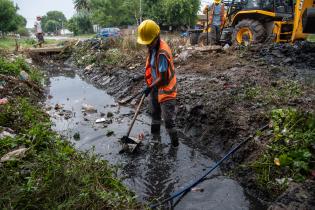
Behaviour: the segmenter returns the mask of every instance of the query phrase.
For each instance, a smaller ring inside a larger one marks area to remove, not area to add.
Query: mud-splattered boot
[[[177,132],[175,131],[176,132],[172,132],[168,135],[170,135],[171,143],[173,147],[178,147],[179,144]]]
[[[159,124],[152,124],[151,127],[151,134],[160,134],[160,129],[161,125]]]

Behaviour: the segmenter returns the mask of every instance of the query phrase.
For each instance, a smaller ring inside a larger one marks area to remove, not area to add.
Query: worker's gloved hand
[[[149,95],[152,89],[151,87],[146,87],[145,89],[144,87],[143,94],[147,97]]]

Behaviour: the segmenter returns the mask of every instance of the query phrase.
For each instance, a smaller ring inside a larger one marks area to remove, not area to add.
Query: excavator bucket
[[[303,16],[302,22],[303,26],[303,33],[308,33],[315,34],[315,8],[308,8],[304,11]]]

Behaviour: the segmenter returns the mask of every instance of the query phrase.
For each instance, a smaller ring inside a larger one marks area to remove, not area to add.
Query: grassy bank
[[[308,37],[308,41],[315,42],[315,35],[309,35]]]
[[[1,48],[4,49],[11,50],[15,49],[16,45],[15,39],[10,37],[5,37],[7,38],[0,38],[0,50]],[[24,48],[28,48],[33,47],[34,44],[36,44],[36,40],[31,38],[22,38],[18,41],[20,45],[20,47]],[[59,42],[56,40],[45,40],[45,44],[55,44]]]
[[[3,158],[0,165],[0,209],[48,209],[138,209],[140,208],[135,199],[134,194],[129,191],[116,176],[116,169],[111,166],[105,161],[93,154],[93,151],[84,153],[76,151],[71,144],[63,139],[55,132],[51,130],[51,123],[49,117],[38,105],[31,103],[29,99],[18,95],[14,98],[10,97],[9,102],[0,106],[0,133],[9,132],[14,135],[9,135],[1,139],[0,144],[0,158]],[[27,65],[23,60],[10,62],[3,58],[0,64],[0,74],[4,74],[12,76],[18,75],[18,70],[29,68],[22,65]],[[20,154],[12,155],[5,159],[4,158],[9,153],[15,151],[24,151]],[[9,81],[5,81],[3,88],[6,88],[5,84]],[[29,72],[34,71],[30,69]]]

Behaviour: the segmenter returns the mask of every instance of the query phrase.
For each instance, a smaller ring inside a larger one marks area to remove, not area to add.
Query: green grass
[[[315,42],[315,35],[313,34],[314,35],[309,35],[308,37],[308,41],[313,42]]]
[[[279,105],[285,103],[285,104],[289,102],[290,100],[294,100],[297,99],[303,95],[303,87],[298,81],[292,80],[279,80],[275,82],[273,86],[259,86],[259,85],[251,87],[248,87],[244,89],[244,93],[243,99],[250,100],[261,103],[268,104],[274,104]]]
[[[16,46],[16,44],[15,39],[10,37],[5,37],[7,38],[0,38],[0,49],[14,50]],[[35,39],[27,38],[21,38],[19,41],[20,47],[24,48],[28,48],[33,47],[34,44],[36,44],[36,40]],[[60,42],[57,40],[45,40],[45,44],[56,44]]]

